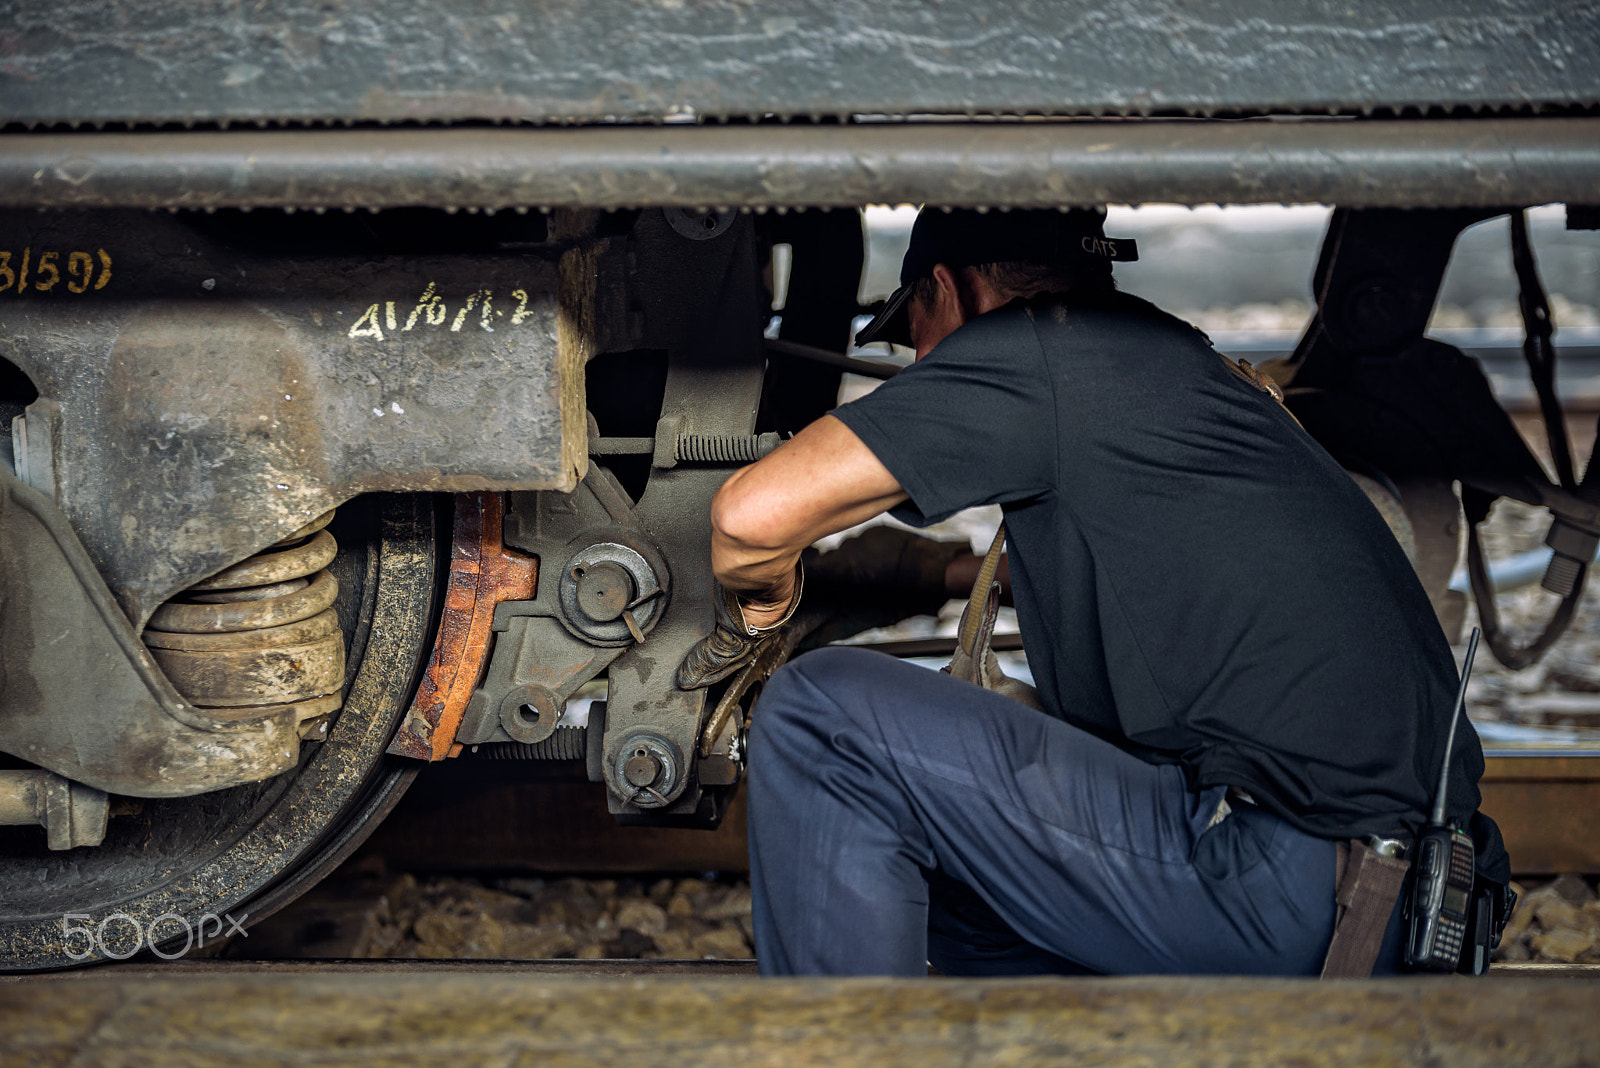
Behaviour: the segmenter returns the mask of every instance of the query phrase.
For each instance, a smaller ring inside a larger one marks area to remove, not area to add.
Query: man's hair
[[[1109,263],[1072,264],[1009,261],[977,265],[971,268],[985,279],[993,287],[1004,302],[1049,293],[1062,293],[1089,288],[1115,289]],[[924,308],[931,308],[937,298],[937,282],[930,275],[913,283],[912,297]]]

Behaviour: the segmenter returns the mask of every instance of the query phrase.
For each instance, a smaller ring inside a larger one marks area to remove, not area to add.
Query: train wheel
[[[360,498],[342,507],[334,524],[341,553],[331,566],[340,582],[339,616],[349,641],[346,701],[324,741],[304,743],[298,769],[263,782],[194,797],[141,801],[135,813],[112,817],[102,846],[51,852],[38,827],[0,827],[0,968],[13,971],[41,970],[153,952],[169,957],[259,920],[311,887],[359,844],[404,793],[419,766],[385,757],[383,752],[412,695],[430,645],[445,532],[434,496],[374,496]]]

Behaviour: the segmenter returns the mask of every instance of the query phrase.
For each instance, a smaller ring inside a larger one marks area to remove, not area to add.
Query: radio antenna
[[[1443,825],[1445,820],[1449,771],[1454,739],[1459,721],[1464,712],[1466,692],[1481,631],[1476,625],[1471,632],[1463,664],[1458,692],[1450,722],[1430,823],[1434,825]]]

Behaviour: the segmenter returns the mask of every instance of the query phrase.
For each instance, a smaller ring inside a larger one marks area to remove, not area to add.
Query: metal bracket
[[[138,637],[59,507],[49,498],[0,467],[0,594],[6,603],[6,626],[0,629],[0,661],[6,669],[0,681],[0,750],[33,762],[64,777],[110,793],[144,797],[186,796],[268,778],[296,765],[300,744],[292,712],[239,727],[213,720],[180,698]]]
[[[41,825],[45,830],[48,849],[58,851],[84,846],[97,846],[103,841],[110,812],[109,795],[105,792],[46,771],[0,771],[0,825]]]
[[[576,639],[552,617],[514,616],[498,640],[487,674],[467,705],[455,741],[470,745],[509,740],[535,744],[553,733],[567,699],[586,682],[598,675],[624,651],[619,647],[603,648]],[[520,710],[531,706],[539,713],[536,718]]]

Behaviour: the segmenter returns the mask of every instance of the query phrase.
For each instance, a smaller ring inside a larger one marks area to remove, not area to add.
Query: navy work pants
[[[1305,834],[1259,808],[1242,805],[1209,829],[1225,787],[1191,793],[1178,766],[1149,764],[1080,729],[959,680],[873,652],[834,647],[803,655],[774,675],[761,698],[750,741],[749,818],[756,943],[762,974],[924,975],[929,961],[945,974],[1144,973],[1317,974],[1334,926],[1334,843]]]

